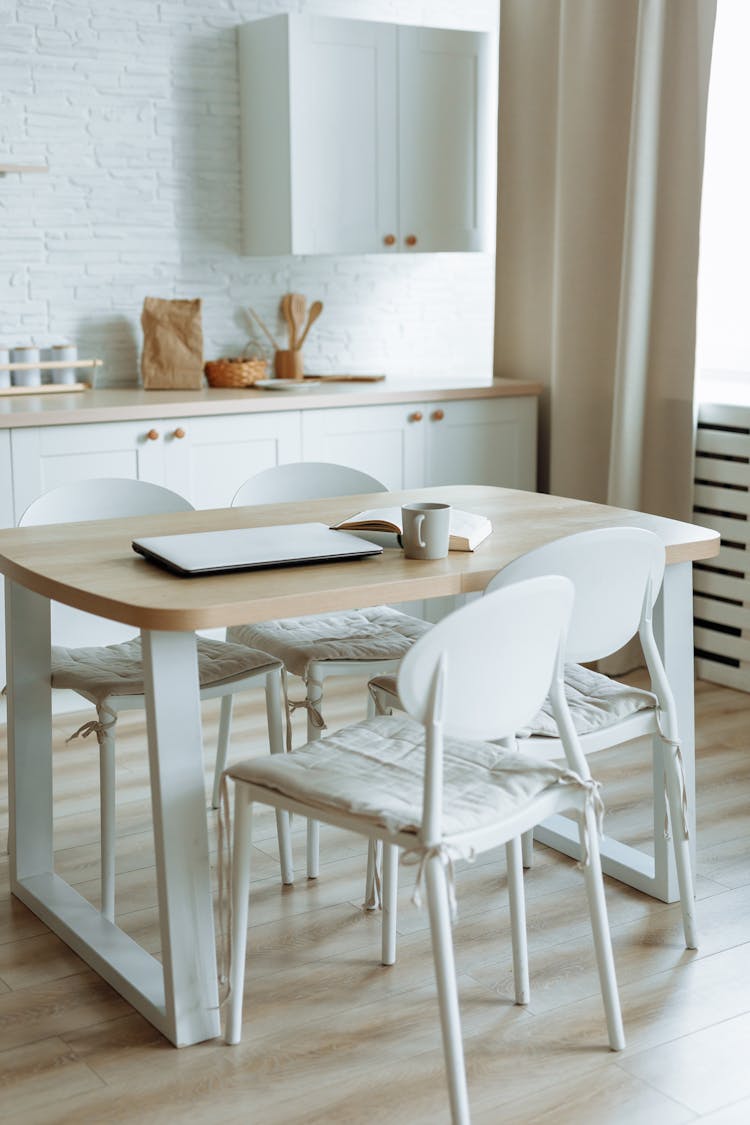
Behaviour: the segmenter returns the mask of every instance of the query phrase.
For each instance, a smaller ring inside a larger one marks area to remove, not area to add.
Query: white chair
[[[568,714],[563,684],[563,640],[573,601],[573,585],[565,578],[548,575],[497,592],[452,613],[416,643],[403,660],[398,677],[399,694],[408,716],[377,716],[310,743],[284,758],[253,759],[230,767],[225,776],[234,780],[234,818],[230,989],[225,1034],[230,1045],[240,1041],[247,933],[252,807],[255,802],[321,819],[384,844],[383,964],[395,962],[395,902],[399,848],[419,862],[417,887],[426,882],[443,1041],[453,1122],[469,1122],[469,1115],[451,931],[452,861],[506,844],[516,1003],[528,1003],[529,991],[520,835],[555,810],[574,813],[585,858],[583,867],[610,1046],[621,1050],[624,1039],[598,851],[597,825],[600,802]],[[549,762],[537,763],[516,751],[514,733],[533,717],[548,692],[576,772]]]
[[[319,738],[325,726],[322,710],[324,680],[333,676],[386,674],[397,669],[399,662],[414,642],[430,628],[426,622],[386,606],[231,627],[226,634],[229,641],[263,649],[283,661],[287,671],[301,678],[306,685],[306,697],[302,705],[307,709],[307,741]],[[233,498],[232,506],[269,504],[386,491],[383,484],[361,471],[331,463],[304,462],[283,465],[261,472],[243,484]],[[319,868],[318,824],[308,821],[307,857],[308,877],[317,877]],[[226,763],[218,760],[214,792],[214,807],[218,805],[218,778]],[[366,888],[366,901],[372,900],[372,886]]]
[[[144,681],[140,638],[111,622],[53,603],[52,610],[52,688],[73,690],[96,707],[97,720],[83,725],[76,734],[96,734],[100,751],[101,913],[114,921],[115,880],[115,725],[120,711],[144,707]],[[147,482],[125,479],[90,479],[63,485],[42,495],[26,509],[18,524],[24,526],[150,515],[194,510],[187,500],[166,488]],[[281,662],[268,654],[239,645],[198,637],[197,646],[201,699],[221,697],[218,755],[225,761],[232,694],[264,682],[270,749],[276,754],[284,751],[281,702]],[[287,820],[278,818],[282,881],[292,882],[293,872]],[[121,643],[81,646],[80,637],[93,632],[97,641],[105,635]]]
[[[653,633],[653,608],[664,578],[665,547],[654,533],[638,528],[609,528],[580,533],[546,544],[514,560],[489,582],[486,593],[544,574],[563,574],[575,584],[576,598],[566,644],[565,684],[569,707],[582,749],[586,755],[652,735],[664,774],[686,946],[694,949],[697,943],[694,894],[675,703]],[[580,666],[609,656],[638,633],[651,682],[651,692],[637,689]],[[565,756],[565,747],[549,702],[518,737],[523,753],[548,760]],[[380,713],[399,705],[395,680],[377,678],[370,686]],[[558,818],[557,829],[567,837],[569,854],[577,854],[572,829]],[[531,837],[524,838],[524,863],[531,865]]]

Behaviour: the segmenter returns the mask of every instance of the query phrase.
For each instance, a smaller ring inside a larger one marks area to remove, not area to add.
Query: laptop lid
[[[382,553],[382,548],[348,533],[334,530],[321,523],[300,524],[257,527],[133,539],[132,546],[137,553],[181,576],[192,576],[320,562],[331,562],[370,557]]]

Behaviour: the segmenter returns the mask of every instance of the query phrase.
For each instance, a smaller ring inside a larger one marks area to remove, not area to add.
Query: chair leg
[[[522,867],[529,870],[533,864],[533,845],[534,841],[533,830],[523,833],[521,838],[522,858]]]
[[[212,809],[218,809],[220,802],[219,793],[222,774],[226,766],[232,721],[233,697],[231,693],[221,698],[219,724],[212,796]]]
[[[281,668],[274,668],[265,676],[265,692],[269,745],[271,754],[285,754],[281,701],[282,695]],[[289,814],[284,810],[276,809],[276,819],[282,883],[287,886],[294,883],[294,875]]]
[[[426,879],[432,943],[439,1003],[444,1054],[449,1088],[453,1125],[469,1125],[470,1120],[465,1070],[449,905],[445,870],[438,856],[433,856],[426,863]]]
[[[383,965],[391,965],[395,963],[396,957],[396,930],[399,850],[398,846],[383,843],[383,876],[382,947],[381,960]],[[371,840],[371,845],[376,842]]]
[[[676,752],[670,745],[662,743],[663,748],[662,756],[670,815],[671,829],[680,896],[685,942],[687,949],[697,949],[697,926],[694,889],[691,866],[689,841],[684,830],[682,804],[682,777],[677,763]]]
[[[516,837],[506,843],[506,858],[512,942],[515,1001],[518,1005],[528,1004],[530,997],[525,900],[522,861],[522,842]]]
[[[252,805],[248,800],[241,783],[235,783],[234,831],[232,865],[232,910],[230,984],[225,1030],[225,1039],[228,1044],[238,1044],[241,1038],[242,1014],[248,924],[252,823]]]
[[[312,820],[307,821],[307,879],[317,878],[319,873],[319,822]],[[309,703],[319,710],[322,702],[323,690],[322,680],[315,678],[311,673],[308,677],[307,690],[307,699]],[[315,741],[321,737],[321,731],[313,722],[310,712],[308,710],[307,721],[307,741]]]
[[[625,1047],[625,1040],[614,963],[604,890],[595,817],[590,809],[586,809],[579,821],[579,827],[582,855],[588,846],[589,863],[584,866],[584,876],[601,990],[606,1017],[610,1047],[617,1052]]]
[[[100,829],[101,845],[100,868],[101,896],[101,913],[108,920],[114,923],[115,913],[115,855],[116,807],[115,744],[114,725],[102,728],[99,734],[100,776]],[[111,717],[98,713],[99,723],[111,722]]]

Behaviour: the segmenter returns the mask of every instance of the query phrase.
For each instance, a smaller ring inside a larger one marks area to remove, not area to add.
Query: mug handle
[[[427,545],[423,538],[422,532],[422,528],[425,518],[425,513],[419,513],[415,521],[415,534],[419,548],[426,549]]]

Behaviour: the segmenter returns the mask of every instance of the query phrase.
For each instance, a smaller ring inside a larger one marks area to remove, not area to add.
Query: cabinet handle
[[[417,244],[417,236],[413,234],[405,236],[405,241],[406,245],[412,247]]]
[[[416,411],[408,415],[408,421],[416,423],[421,422],[423,418],[423,415],[421,411]]]
[[[394,234],[389,234],[384,235],[383,241],[386,246],[391,246],[395,244],[396,238]]]
[[[432,421],[439,421],[444,420],[445,414],[443,409],[437,409],[432,412],[431,417]]]
[[[156,429],[152,429],[147,432],[146,436],[148,440],[154,441],[159,438],[159,433]]]
[[[186,435],[185,429],[179,427],[174,430],[172,437],[176,439],[183,439]]]

